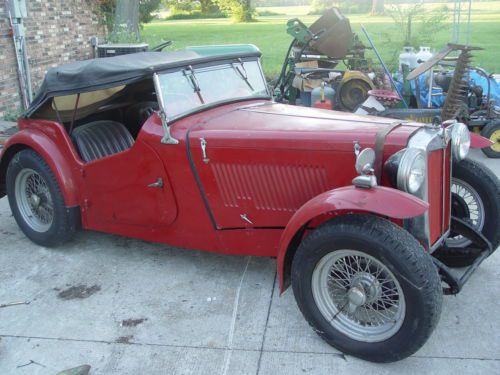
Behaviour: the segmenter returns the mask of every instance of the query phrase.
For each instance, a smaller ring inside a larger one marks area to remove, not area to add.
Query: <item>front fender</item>
[[[277,269],[281,291],[284,292],[286,256],[291,246],[294,237],[314,219],[322,215],[338,212],[346,213],[351,212],[359,212],[370,213],[395,219],[406,219],[422,215],[426,212],[429,206],[427,202],[409,194],[395,189],[379,186],[369,189],[364,189],[351,186],[331,190],[317,196],[306,203],[293,215],[282,234],[278,250],[277,263]]]
[[[34,129],[25,129],[19,131],[9,138],[1,154],[0,163],[0,179],[3,185],[5,181],[6,172],[9,161],[17,152],[23,149],[30,148],[40,154],[50,167],[56,178],[62,193],[64,197],[65,205],[70,207],[79,205],[79,194],[78,185],[75,179],[75,174],[78,172],[76,167],[71,164],[71,151],[64,153],[64,145],[58,147],[52,139],[40,130]]]
[[[471,143],[470,147],[472,148],[479,149],[490,147],[494,142],[478,134],[471,132],[470,133]]]

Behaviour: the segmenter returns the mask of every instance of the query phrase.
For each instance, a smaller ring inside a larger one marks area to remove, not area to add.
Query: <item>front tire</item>
[[[469,159],[465,159],[453,165],[452,186],[452,215],[469,223],[484,235],[491,243],[494,251],[500,243],[500,181],[490,170],[481,164]],[[449,267],[465,267],[471,265],[480,254],[480,250],[470,246],[471,241],[461,236],[452,235],[447,239],[446,245],[438,249],[433,255]]]
[[[342,352],[373,362],[391,362],[403,359],[416,352],[428,339],[438,322],[442,303],[442,289],[440,279],[431,257],[407,231],[384,219],[368,215],[348,215],[331,220],[319,227],[304,240],[299,247],[292,262],[292,286],[297,303],[307,321],[324,340]]]
[[[38,245],[49,247],[57,246],[71,239],[76,231],[77,219],[71,210],[65,206],[64,199],[56,179],[49,166],[39,154],[29,148],[19,152],[12,158],[8,166],[6,178],[7,193],[10,207],[16,221],[25,235]]]

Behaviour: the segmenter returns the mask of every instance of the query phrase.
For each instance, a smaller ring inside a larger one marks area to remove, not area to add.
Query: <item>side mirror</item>
[[[165,104],[163,99],[160,80],[158,74],[154,73],[153,78],[154,84],[159,107],[158,115],[161,117],[162,124],[164,131],[164,135],[160,143],[167,144],[177,144],[180,142],[171,136],[170,129],[169,127],[165,110]]]
[[[377,181],[374,172],[373,168],[376,156],[374,150],[370,148],[366,148],[360,151],[359,143],[355,149],[356,157],[355,168],[359,175],[352,180],[353,185],[359,188],[369,189],[377,186]]]
[[[362,175],[366,174],[373,168],[375,159],[375,153],[373,149],[369,148],[366,148],[361,151],[358,154],[356,159],[355,168],[358,173]]]

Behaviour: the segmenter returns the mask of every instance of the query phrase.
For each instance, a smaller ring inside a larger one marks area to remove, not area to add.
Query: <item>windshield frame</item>
[[[263,82],[265,87],[266,93],[261,95],[254,95],[230,98],[199,105],[191,109],[173,116],[168,116],[168,112],[167,108],[163,108],[167,116],[166,119],[169,124],[186,117],[212,108],[241,101],[262,100],[271,100],[272,96],[267,82],[264,75],[260,59],[255,57],[247,57],[245,58],[237,58],[223,59],[208,63],[203,63],[190,66],[184,66],[176,68],[162,70],[157,72],[159,76],[170,73],[173,73],[186,70],[190,70],[196,76],[196,69],[200,69],[225,65],[244,64],[248,62],[256,62]],[[155,87],[157,98],[162,94],[161,85],[160,88]],[[169,107],[168,106],[163,97],[160,99],[165,103],[165,107]]]

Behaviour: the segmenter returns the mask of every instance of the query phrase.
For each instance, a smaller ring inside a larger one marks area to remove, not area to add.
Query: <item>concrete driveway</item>
[[[341,354],[326,344],[312,331],[299,312],[290,289],[279,297],[274,259],[227,256],[180,249],[97,233],[80,233],[73,242],[61,248],[49,249],[36,246],[23,236],[11,215],[7,200],[3,197],[0,201],[0,304],[24,300],[30,304],[0,308],[0,374],[55,374],[62,370],[84,364],[92,365],[91,374],[221,374],[363,374],[500,374],[500,252],[494,255],[483,264],[458,296],[445,297],[441,320],[435,332],[425,346],[412,357],[394,364],[372,364]],[[500,160],[487,160],[477,151],[472,156],[482,160],[500,176]]]

